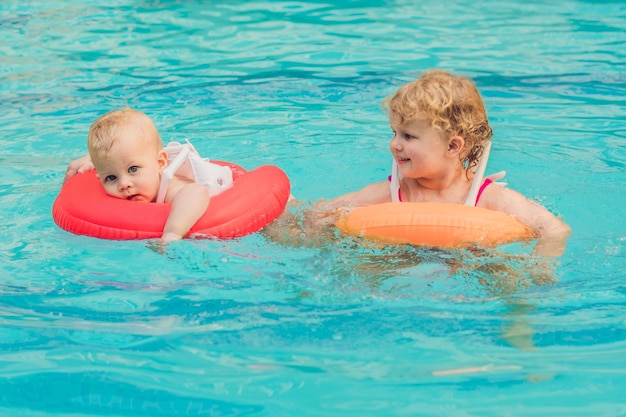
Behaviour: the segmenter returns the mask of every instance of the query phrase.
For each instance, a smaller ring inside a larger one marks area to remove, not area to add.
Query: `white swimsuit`
[[[207,189],[211,197],[219,194],[225,190],[231,187],[233,183],[232,172],[229,167],[211,163],[208,159],[203,159],[198,153],[188,140],[187,143],[170,142],[164,149],[167,153],[169,165],[163,170],[161,182],[157,199],[157,203],[163,203],[166,195],[169,182],[175,175],[193,181],[202,185]]]

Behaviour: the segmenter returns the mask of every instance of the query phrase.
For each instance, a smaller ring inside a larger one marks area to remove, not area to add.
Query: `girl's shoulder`
[[[506,205],[508,200],[512,197],[512,193],[520,194],[506,187],[493,182],[484,188],[476,205],[476,207],[484,208],[493,210],[502,211],[501,208]]]

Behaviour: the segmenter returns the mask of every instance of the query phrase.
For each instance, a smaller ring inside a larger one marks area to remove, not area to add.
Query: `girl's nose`
[[[394,134],[393,137],[392,137],[389,145],[391,149],[400,150],[401,146],[401,141],[398,140],[397,135],[398,134]]]

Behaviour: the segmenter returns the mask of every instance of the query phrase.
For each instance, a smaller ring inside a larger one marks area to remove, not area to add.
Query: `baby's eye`
[[[130,173],[134,173],[138,171],[139,167],[137,166],[132,166],[128,168],[128,172]]]
[[[416,137],[412,135],[407,133],[408,134],[404,134],[405,139],[408,140],[415,139]]]
[[[104,181],[105,183],[108,182],[112,182],[116,180],[116,176],[114,175],[109,175],[105,177]]]

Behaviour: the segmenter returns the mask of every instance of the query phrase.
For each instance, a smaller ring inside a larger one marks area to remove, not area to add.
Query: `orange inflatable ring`
[[[360,236],[389,243],[394,243],[443,247],[492,246],[510,242],[528,240],[533,238],[532,230],[512,217],[500,212],[474,207],[454,204],[434,203],[394,202],[356,208],[340,218],[336,225],[345,234]]]
[[[107,196],[96,175],[96,171],[92,170],[72,177],[62,187],[54,203],[52,210],[53,219],[60,228],[75,234],[115,240],[147,239],[160,238],[170,210],[170,205],[144,202],[134,202]],[[236,238],[256,232],[271,222],[283,212],[290,194],[290,185],[288,177],[282,170],[274,166],[262,166],[248,172],[239,166],[231,163],[212,161],[214,163],[229,166],[233,173],[233,186],[216,196],[212,197],[206,213],[199,219],[186,236],[205,236],[219,238]]]

